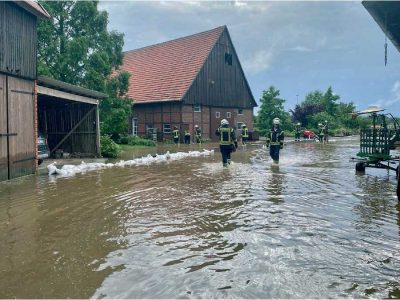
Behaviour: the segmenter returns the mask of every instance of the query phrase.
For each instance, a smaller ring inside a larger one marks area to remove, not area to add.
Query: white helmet
[[[273,125],[280,125],[280,119],[278,118],[274,118],[273,121]]]
[[[222,119],[221,121],[221,125],[229,125],[229,123],[226,119]]]
[[[321,127],[322,125],[322,123],[318,123],[318,126]]]
[[[243,123],[242,126],[242,128],[247,126],[246,125],[246,124]]]
[[[197,128],[200,126],[196,125],[193,127]]]
[[[302,123],[298,122],[297,125],[300,126],[301,124]]]

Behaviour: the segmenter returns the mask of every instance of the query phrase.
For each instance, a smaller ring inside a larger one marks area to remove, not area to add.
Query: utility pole
[[[299,95],[297,94],[296,93],[297,101],[297,106],[298,104],[298,99]]]

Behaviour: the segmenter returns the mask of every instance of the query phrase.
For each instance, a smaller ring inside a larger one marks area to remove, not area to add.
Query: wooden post
[[[99,107],[100,106],[96,105],[96,139],[97,153],[98,157],[101,157],[101,153],[100,138],[100,130],[99,113]]]
[[[397,178],[397,197],[400,202],[400,162],[399,164]]]

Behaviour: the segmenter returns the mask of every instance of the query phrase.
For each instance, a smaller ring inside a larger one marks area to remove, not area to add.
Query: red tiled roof
[[[38,17],[45,18],[50,18],[50,16],[47,11],[43,8],[41,4],[33,0],[23,0],[21,1],[14,1],[14,3],[15,3],[26,10]]]
[[[177,101],[182,99],[196,77],[207,58],[213,47],[226,27],[222,26],[214,29],[189,36],[180,38],[162,43],[130,51],[124,53],[123,65],[119,68],[131,74],[129,86],[128,96],[134,99],[135,103],[167,101]]]

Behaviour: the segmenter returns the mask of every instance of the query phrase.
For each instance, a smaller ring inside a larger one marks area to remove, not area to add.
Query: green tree
[[[110,96],[100,102],[100,121],[102,135],[103,134],[109,135],[113,140],[118,141],[121,135],[128,132],[128,119],[131,113],[132,106],[132,102],[130,98],[125,96],[129,86],[129,73],[122,72],[107,81],[106,88],[106,93]]]
[[[261,135],[265,135],[272,126],[272,122],[274,118],[280,118],[282,125],[281,125],[283,129],[287,129],[292,127],[289,114],[285,111],[283,105],[286,99],[279,98],[280,92],[274,86],[270,86],[268,90],[264,90],[262,96],[260,100],[261,105],[257,117],[256,127]]]
[[[38,26],[38,75],[45,75],[63,81],[99,91],[108,94],[109,98],[101,101],[100,108],[100,117],[102,133],[110,134],[114,138],[119,134],[127,133],[128,117],[131,111],[131,101],[125,95],[128,85],[129,74],[123,73],[112,78],[112,72],[118,69],[122,62],[123,34],[115,31],[107,31],[108,17],[107,12],[98,10],[98,1],[39,1],[51,15],[51,20],[41,20]]]
[[[321,99],[321,103],[324,109],[329,115],[334,116],[335,116],[337,104],[336,102],[340,99],[340,96],[333,93],[333,91],[331,87],[329,87],[322,97]]]

